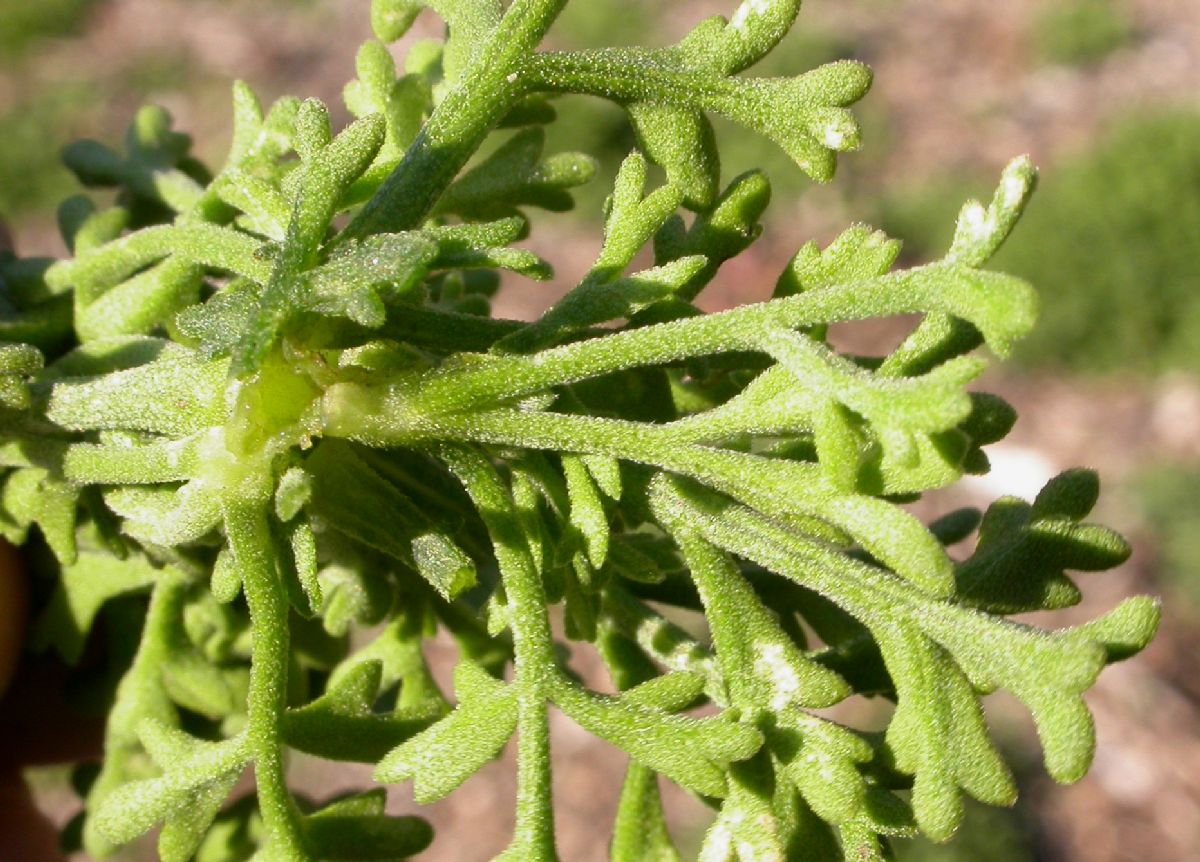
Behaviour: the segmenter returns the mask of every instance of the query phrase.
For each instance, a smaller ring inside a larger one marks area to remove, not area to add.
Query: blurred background
[[[1142,656],[1106,671],[1090,697],[1100,745],[1093,773],[1072,788],[1054,788],[1044,775],[1028,718],[1010,702],[994,697],[993,726],[1017,768],[1024,793],[1013,810],[971,808],[962,834],[945,846],[909,841],[898,852],[907,862],[1177,862],[1200,859],[1200,439],[1200,2],[1180,0],[808,0],[796,30],[756,73],[789,75],[837,58],[861,58],[876,70],[876,87],[859,108],[867,141],[862,152],[846,155],[832,185],[815,187],[764,141],[718,125],[727,178],[752,165],[767,168],[775,191],[764,239],[726,268],[702,301],[712,309],[766,297],[794,249],[810,238],[826,243],[851,221],[867,221],[904,240],[908,264],[940,256],[949,244],[955,213],[968,196],[987,196],[1008,158],[1027,151],[1043,169],[1041,186],[1026,217],[994,265],[1034,281],[1044,299],[1041,325],[1012,362],[984,382],[1016,405],[1022,417],[1009,440],[991,449],[994,475],[968,483],[939,505],[986,502],[1003,493],[1029,496],[1060,468],[1096,466],[1107,483],[1099,518],[1130,535],[1137,552],[1120,571],[1094,577],[1085,605],[1055,623],[1088,616],[1137,590],[1164,596],[1166,612],[1161,634]],[[62,145],[80,136],[115,141],[140,103],[167,106],[206,162],[222,159],[230,121],[229,90],[232,77],[246,78],[266,100],[286,93],[320,97],[337,109],[341,84],[352,76],[355,47],[370,34],[364,0],[0,0],[0,210],[24,255],[63,253],[53,225],[56,202],[76,188],[57,158]],[[536,227],[532,243],[558,267],[557,287],[513,283],[501,294],[497,314],[533,316],[588,266],[597,248],[600,202],[632,139],[621,113],[605,103],[563,100],[550,145],[593,152],[604,162],[600,177],[581,193],[575,215]],[[624,759],[563,720],[555,724],[562,857],[569,862],[602,861]],[[577,0],[551,34],[557,47],[670,42],[706,14],[731,12],[734,0]],[[487,859],[504,845],[511,822],[511,763],[490,766],[431,814],[443,831],[470,831],[476,856],[448,855],[437,841],[422,861]],[[680,845],[694,849],[707,821],[704,807],[674,792],[667,797]],[[61,770],[45,769],[31,775],[44,808],[59,821],[73,813]],[[297,772],[323,795],[365,781],[365,774],[298,761]],[[874,343],[899,336],[888,325],[838,333],[848,343]],[[438,22],[424,15],[413,36],[435,35]],[[396,810],[412,809],[405,787],[391,792]],[[153,858],[146,846],[123,858]]]

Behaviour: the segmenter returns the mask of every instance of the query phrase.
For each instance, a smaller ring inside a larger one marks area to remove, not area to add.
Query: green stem
[[[230,499],[225,504],[225,522],[229,543],[241,572],[252,625],[252,661],[248,698],[248,740],[254,760],[259,806],[274,858],[291,862],[309,862],[313,859],[304,839],[299,816],[286,782],[286,768],[281,729],[287,704],[287,681],[289,673],[289,611],[285,588],[279,577],[267,517],[267,504],[261,500]]]
[[[103,765],[87,796],[88,810],[95,811],[107,795],[129,777],[131,761],[136,761],[142,750],[137,728],[145,719],[174,720],[176,710],[161,685],[161,667],[168,657],[174,629],[180,626],[188,589],[187,580],[170,567],[162,573],[152,593],[136,655],[129,669],[121,679],[105,729]],[[84,849],[93,856],[105,858],[118,849],[96,829],[94,817],[84,821]]]
[[[520,693],[518,703],[518,780],[514,844],[523,849],[525,858],[541,861],[557,859],[554,831],[549,727],[546,694],[527,690]],[[521,678],[518,669],[516,678]]]
[[[508,604],[514,644],[514,684],[518,691],[518,765],[517,820],[513,848],[520,848],[522,860],[555,860],[547,702],[558,671],[546,609],[547,601],[538,573],[527,547],[509,490],[485,456],[469,447],[445,446],[438,453],[460,480],[478,508],[493,541]]]
[[[725,113],[740,93],[753,84],[753,79],[730,79],[706,69],[690,69],[680,65],[678,55],[670,51],[635,48],[610,48],[596,50],[538,53],[527,59],[521,75],[530,90],[599,96],[620,103],[649,102],[687,107],[703,107]]]
[[[1006,314],[1015,328],[1028,315],[1022,306],[1029,301],[1028,287],[1013,278],[942,264],[936,264],[866,280],[754,304],[722,312],[629,330],[542,351],[530,356],[499,356],[465,369],[433,374],[420,383],[410,399],[415,409],[428,414],[470,409],[503,400],[512,400],[574,382],[640,366],[675,363],[691,358],[733,351],[759,351],[764,330],[777,327],[795,329],[827,323],[910,313],[947,312],[993,328]],[[996,331],[998,344],[1009,335]]]
[[[345,386],[331,402],[336,405],[327,416],[326,434],[344,436],[377,446],[416,445],[443,440],[457,440],[571,453],[604,455],[641,463],[692,477],[770,509],[808,504],[807,508],[831,499],[835,494],[816,465],[769,458],[687,442],[688,428],[631,421],[565,414],[503,410],[429,418],[418,416],[398,393],[390,397],[365,389],[357,389],[358,398]]]
[[[418,227],[478,147],[526,90],[519,73],[528,55],[533,52],[552,23],[565,6],[568,0],[515,0],[492,35],[481,45],[460,80],[437,107],[406,154],[405,158],[337,239],[339,243],[377,233],[406,230]]]

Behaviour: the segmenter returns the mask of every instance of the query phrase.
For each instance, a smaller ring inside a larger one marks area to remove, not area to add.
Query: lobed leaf
[[[451,714],[387,754],[376,766],[374,774],[376,780],[389,783],[412,779],[416,801],[425,804],[445,796],[497,755],[517,727],[517,692],[511,687],[494,680],[482,670],[467,662],[460,662],[455,671],[455,688],[461,702]]]
[[[565,681],[560,681],[554,687],[553,700],[566,714],[591,733],[606,739],[629,754],[633,760],[700,794],[713,797],[722,797],[727,793],[723,768],[729,763],[752,756],[762,744],[762,736],[751,727],[722,717],[699,719],[677,716],[637,705],[624,699],[603,696],[585,690]]]
[[[160,748],[170,745],[173,749],[170,770],[163,776],[129,783],[114,790],[95,813],[96,828],[110,840],[122,844],[146,832],[161,820],[182,815],[195,827],[196,806],[201,804],[206,814],[210,807],[211,796],[221,789],[228,793],[246,761],[245,740],[238,738],[212,743],[190,740],[184,745],[177,734],[171,736],[172,743],[162,739]],[[171,835],[167,842],[172,852],[181,848],[182,836]],[[160,732],[151,723],[145,731],[153,735]],[[171,832],[186,830],[182,824]]]

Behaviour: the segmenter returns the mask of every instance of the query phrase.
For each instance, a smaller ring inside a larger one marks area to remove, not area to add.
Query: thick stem
[[[686,107],[703,107],[718,110],[737,97],[739,87],[750,86],[753,79],[738,79],[734,82],[710,69],[696,70],[681,66],[675,56],[662,50],[635,48],[611,48],[596,50],[540,53],[528,58],[521,73],[529,90],[592,95],[621,103],[648,102]]]
[[[552,805],[552,784],[549,726],[546,696],[540,692],[521,692],[518,703],[518,779],[514,843],[523,849],[528,858],[541,861],[556,859]],[[516,672],[519,680],[521,671]]]
[[[408,150],[403,160],[337,239],[339,243],[377,233],[417,228],[488,134],[526,90],[518,73],[568,0],[515,0],[495,31],[476,52],[458,84],[445,96]]]
[[[287,785],[284,747],[280,730],[286,705],[289,664],[289,612],[285,589],[277,570],[264,501],[228,500],[225,509],[225,525],[231,548],[243,578],[243,587],[252,621],[252,662],[248,698],[248,740],[254,760],[259,806],[274,858],[291,862],[310,862],[313,858],[304,841],[299,815]]]

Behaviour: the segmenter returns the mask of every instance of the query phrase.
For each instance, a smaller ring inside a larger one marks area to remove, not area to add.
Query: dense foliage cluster
[[[684,786],[717,810],[700,854],[703,861],[884,859],[889,835],[950,836],[962,815],[961,793],[998,806],[1013,802],[1015,785],[985,726],[979,697],[1004,687],[1031,710],[1053,778],[1072,782],[1088,769],[1094,738],[1082,696],[1106,663],[1140,650],[1158,622],[1155,602],[1135,597],[1086,625],[1046,632],[1007,617],[1076,603],[1081,594],[1066,572],[1108,569],[1129,553],[1119,535],[1086,521],[1099,489],[1089,470],[1065,472],[1036,497],[950,513],[926,527],[900,504],[989,467],[981,447],[1003,437],[1016,417],[1001,399],[965,389],[985,368],[977,347],[1003,356],[1034,324],[1035,295],[1022,280],[982,269],[1016,222],[1035,181],[1026,159],[1010,164],[990,205],[967,203],[947,255],[931,265],[893,272],[899,243],[855,225],[826,248],[805,244],[781,276],[772,300],[706,315],[692,301],[726,262],[757,239],[770,185],[755,171],[722,183],[710,111],[774,140],[811,177],[830,179],[837,153],[859,145],[851,105],[871,83],[863,65],[838,61],[790,79],[743,76],[792,26],[799,0],[749,0],[665,49],[536,50],[566,0],[377,0],[371,11],[378,39],[363,46],[344,102],[358,119],[335,136],[324,104],[283,98],[265,112],[248,85],[236,84],[233,148],[215,175],[196,162],[162,110],[141,110],[119,151],[85,140],[66,150],[67,163],[87,186],[117,189],[110,205],[72,197],[59,212],[71,259],[1,261],[2,527],[57,585],[36,626],[35,642],[73,662],[103,633],[115,685],[102,767],[79,781],[87,800],[79,840],[97,858],[159,825],[163,860],[403,859],[432,839],[424,820],[385,815],[383,787],[330,801],[298,798],[287,785],[288,750],[373,765],[378,783],[411,782],[420,803],[447,796],[516,736],[519,768],[515,835],[501,860],[555,860],[548,707],[553,706],[630,757],[610,845],[615,862],[677,860],[658,799],[659,775]],[[618,172],[596,261],[582,281],[532,324],[487,315],[501,271],[547,280],[551,265],[523,247],[531,209],[564,211],[594,168],[585,154],[542,152],[554,94],[603,96],[626,108],[640,143]],[[909,336],[888,356],[841,356],[824,338],[830,322],[920,314]],[[570,670],[551,632],[560,616],[568,638],[595,644],[619,694],[595,692]],[[857,693],[896,702],[886,733],[860,732],[819,712]],[[447,40],[415,43],[399,72],[385,43],[401,36],[427,4],[448,23]],[[438,687],[421,649],[440,630],[458,642],[453,696]],[[672,607],[703,611],[712,639],[697,640],[677,625]],[[227,797],[249,765],[255,792],[227,805]],[[979,530],[974,550],[956,561],[945,549]]]

